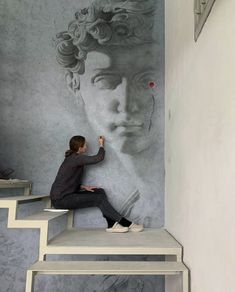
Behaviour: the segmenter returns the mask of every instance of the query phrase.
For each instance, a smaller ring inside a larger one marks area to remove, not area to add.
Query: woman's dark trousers
[[[93,192],[84,190],[80,190],[76,193],[69,194],[65,196],[61,199],[52,201],[52,205],[56,208],[61,209],[79,209],[91,207],[98,207],[101,211],[103,215],[103,216],[107,221],[110,228],[115,222],[119,222],[122,218],[122,217],[112,206],[109,202],[107,198],[107,196],[105,192],[102,188],[95,188]]]

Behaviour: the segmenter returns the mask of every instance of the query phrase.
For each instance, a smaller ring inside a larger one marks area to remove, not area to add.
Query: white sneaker
[[[139,232],[143,231],[144,228],[142,224],[138,224],[132,223],[129,227],[129,231],[134,232]]]
[[[124,233],[129,231],[129,228],[127,227],[125,227],[121,225],[117,222],[110,228],[107,228],[106,230],[107,232],[118,233]]]

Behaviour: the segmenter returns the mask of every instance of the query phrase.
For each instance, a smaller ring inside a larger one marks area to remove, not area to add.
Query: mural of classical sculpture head
[[[159,76],[158,67],[159,62],[158,57],[159,48],[156,41],[154,25],[154,17],[156,9],[154,0],[96,0],[87,8],[82,9],[75,13],[75,19],[69,23],[67,31],[62,32],[57,35],[57,61],[66,71],[66,82],[73,93],[84,101],[84,107],[91,125],[97,132],[106,136],[107,140],[117,152],[127,154],[132,156],[148,149],[156,142],[161,121],[161,112],[156,88],[154,84],[158,83]]]

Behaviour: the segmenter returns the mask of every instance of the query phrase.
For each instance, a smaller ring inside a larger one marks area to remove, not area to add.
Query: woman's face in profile
[[[87,152],[88,147],[87,142],[86,140],[83,146],[84,147],[79,147],[79,153],[83,153]]]
[[[155,46],[149,44],[136,47],[132,49],[128,48],[120,48],[110,51],[109,53],[93,52],[88,53],[85,68],[85,73],[80,76],[81,80],[81,91],[89,121],[96,131],[103,134],[107,137],[107,142],[111,142],[113,147],[118,151],[131,155],[149,148],[156,138],[157,128],[157,121],[161,112],[158,107],[156,88],[151,88],[148,83],[152,81],[157,83],[156,66],[157,66]]]

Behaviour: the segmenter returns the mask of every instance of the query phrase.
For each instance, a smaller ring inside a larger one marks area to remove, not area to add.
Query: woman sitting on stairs
[[[87,146],[86,139],[82,136],[75,136],[70,139],[69,145],[71,150],[66,151],[64,160],[59,169],[54,182],[52,185],[50,193],[52,204],[55,208],[62,209],[78,209],[90,207],[98,207],[101,211],[108,224],[107,232],[125,232],[129,231],[138,232],[143,230],[143,225],[139,225],[132,222],[121,216],[111,205],[108,200],[104,189],[91,186],[82,185],[82,179],[84,166],[97,163],[103,160],[105,155],[104,144],[104,137],[100,135],[99,140],[100,147],[97,155],[92,156],[88,156],[84,154],[87,150]]]

